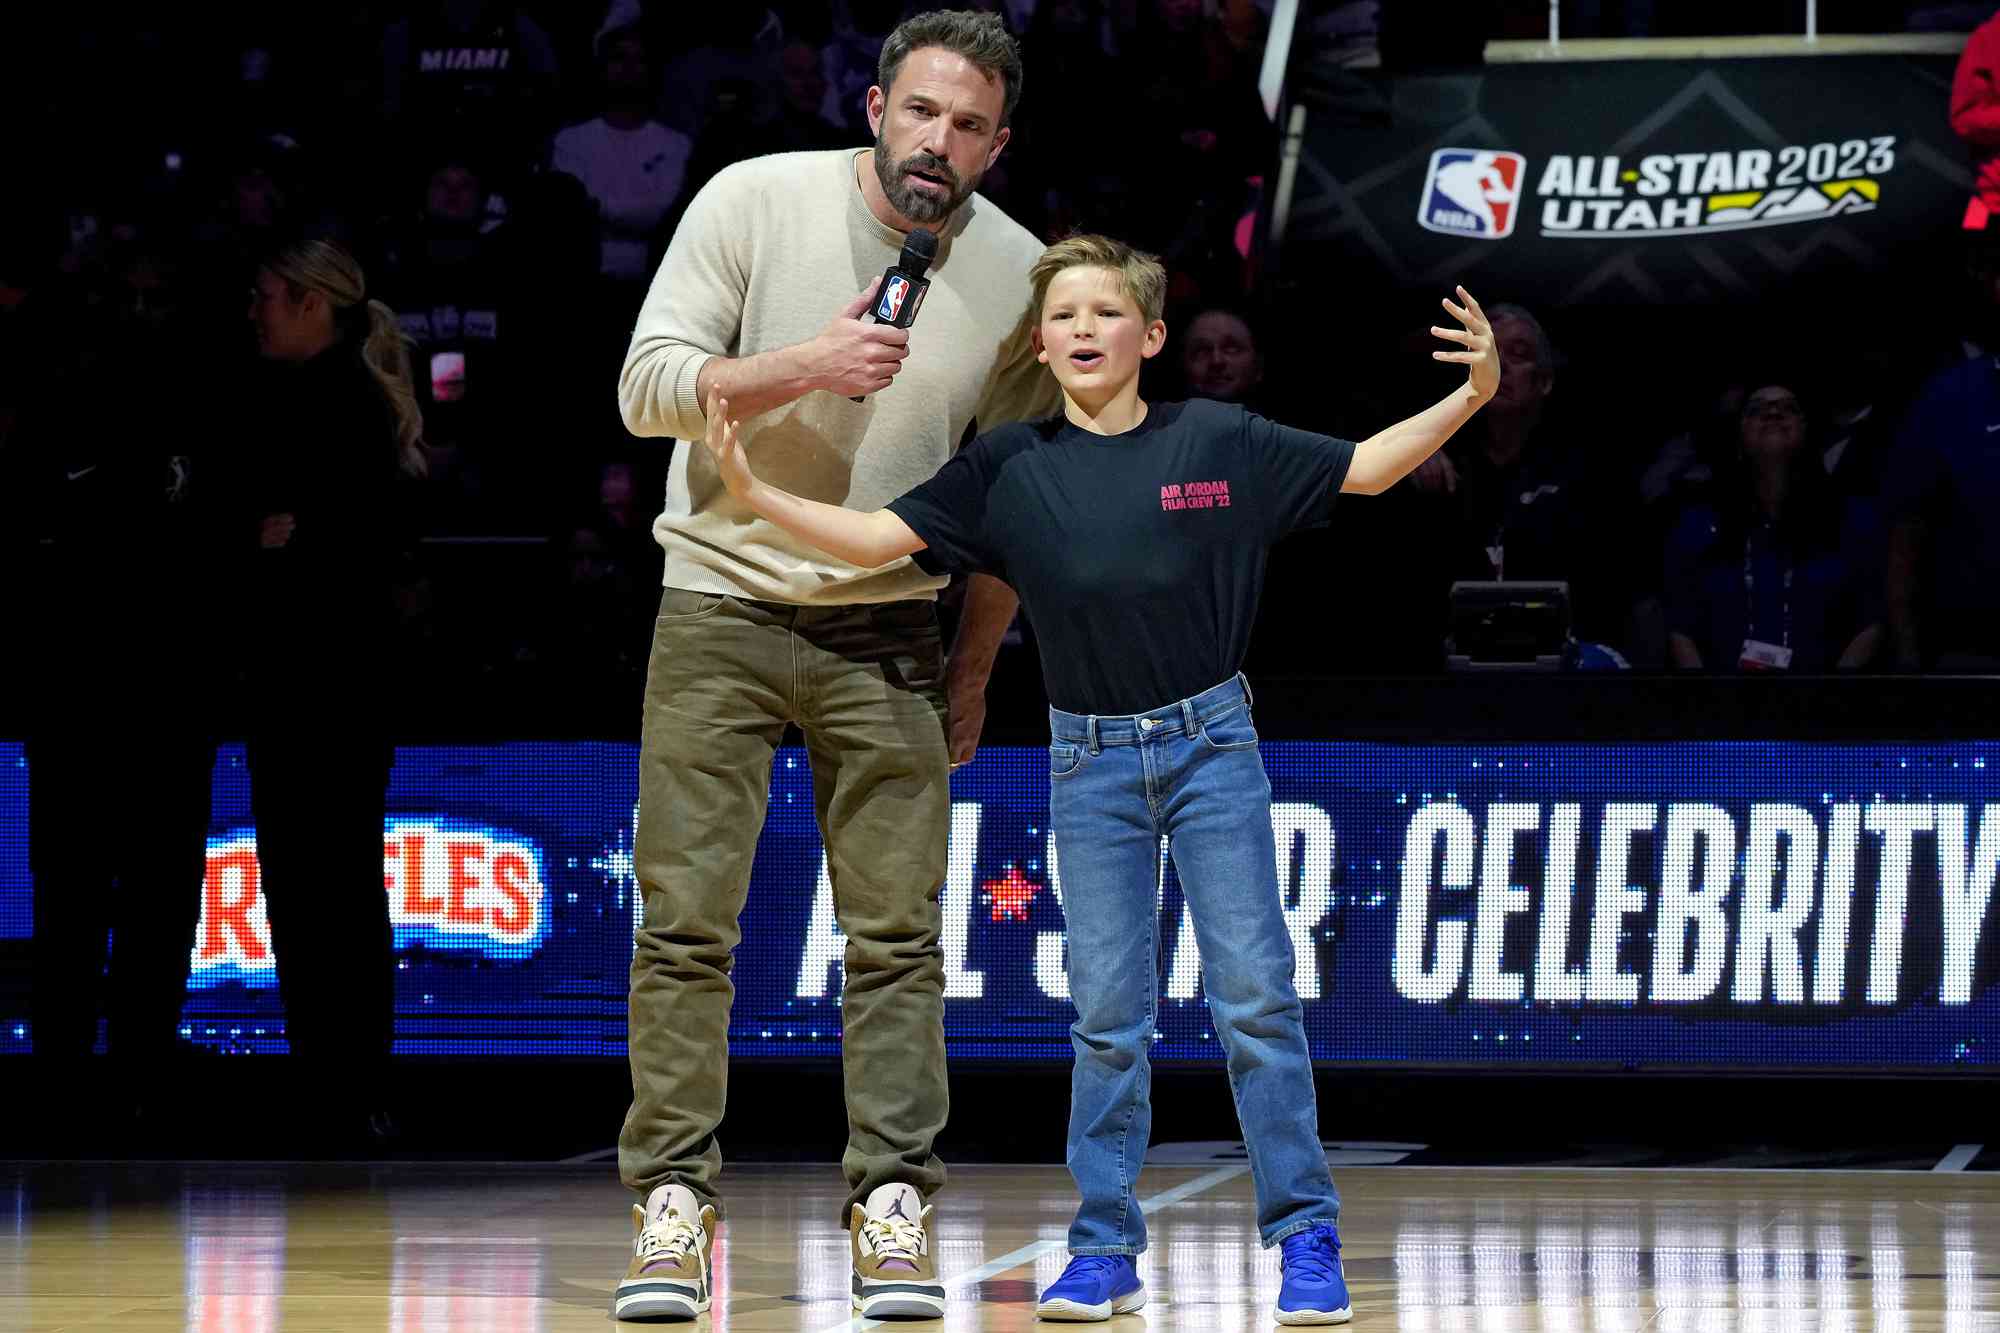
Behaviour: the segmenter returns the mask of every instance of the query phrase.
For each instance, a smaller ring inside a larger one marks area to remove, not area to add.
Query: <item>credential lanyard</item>
[[[1757,639],[1755,583],[1752,555],[1752,537],[1746,536],[1744,547],[1743,575],[1746,603],[1746,638]],[[1784,563],[1781,584],[1781,638],[1779,646],[1789,649],[1792,629],[1792,592],[1794,577],[1794,565],[1788,554]]]

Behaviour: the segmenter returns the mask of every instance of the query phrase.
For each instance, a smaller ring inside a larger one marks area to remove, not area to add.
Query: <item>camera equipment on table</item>
[[[1571,609],[1568,582],[1486,581],[1458,581],[1450,589],[1450,633],[1446,643],[1448,668],[1455,671],[1504,670],[1561,670],[1571,650]]]

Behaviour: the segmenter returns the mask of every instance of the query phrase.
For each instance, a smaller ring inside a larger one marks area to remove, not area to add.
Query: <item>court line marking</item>
[[[943,1284],[949,1294],[1033,1261],[1048,1253],[1066,1248],[1066,1237],[1035,1241],[1000,1256],[974,1269],[958,1273],[946,1279]],[[1245,1163],[1216,1168],[1140,1202],[1142,1214],[1148,1215],[1248,1173],[1250,1167]],[[844,1321],[826,1326],[817,1333],[850,1333],[855,1330],[878,1329],[900,1321],[875,1320],[852,1314]]]
[[[1983,1149],[1984,1144],[1961,1144],[1956,1146],[1932,1168],[1932,1172],[1958,1173],[1965,1170]]]

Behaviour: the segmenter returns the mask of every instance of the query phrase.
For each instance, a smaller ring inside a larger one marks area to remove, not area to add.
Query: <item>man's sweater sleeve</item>
[[[1052,372],[1040,362],[1030,336],[1037,322],[1031,309],[1024,309],[1021,317],[999,349],[976,418],[981,434],[1012,422],[1038,420],[1055,414],[1062,404],[1060,388]]]
[[[1996,66],[2000,66],[2000,22],[1990,20],[1972,34],[1957,66],[1950,98],[1950,122],[1955,133],[1973,147],[1983,149],[2000,148],[2000,94],[1995,85]]]
[[[620,410],[627,428],[636,436],[698,439],[706,426],[696,386],[701,367],[713,356],[727,355],[738,346],[749,273],[746,205],[735,171],[725,170],[701,188],[677,227],[638,316],[619,382]]]

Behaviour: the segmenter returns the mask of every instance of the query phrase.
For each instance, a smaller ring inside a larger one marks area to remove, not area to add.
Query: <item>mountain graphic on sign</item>
[[[1714,196],[1709,199],[1705,225],[1714,227],[1769,226],[1790,222],[1824,218],[1875,209],[1879,187],[1875,181],[1855,180],[1832,183],[1824,187],[1775,190],[1758,196],[1730,195]]]

